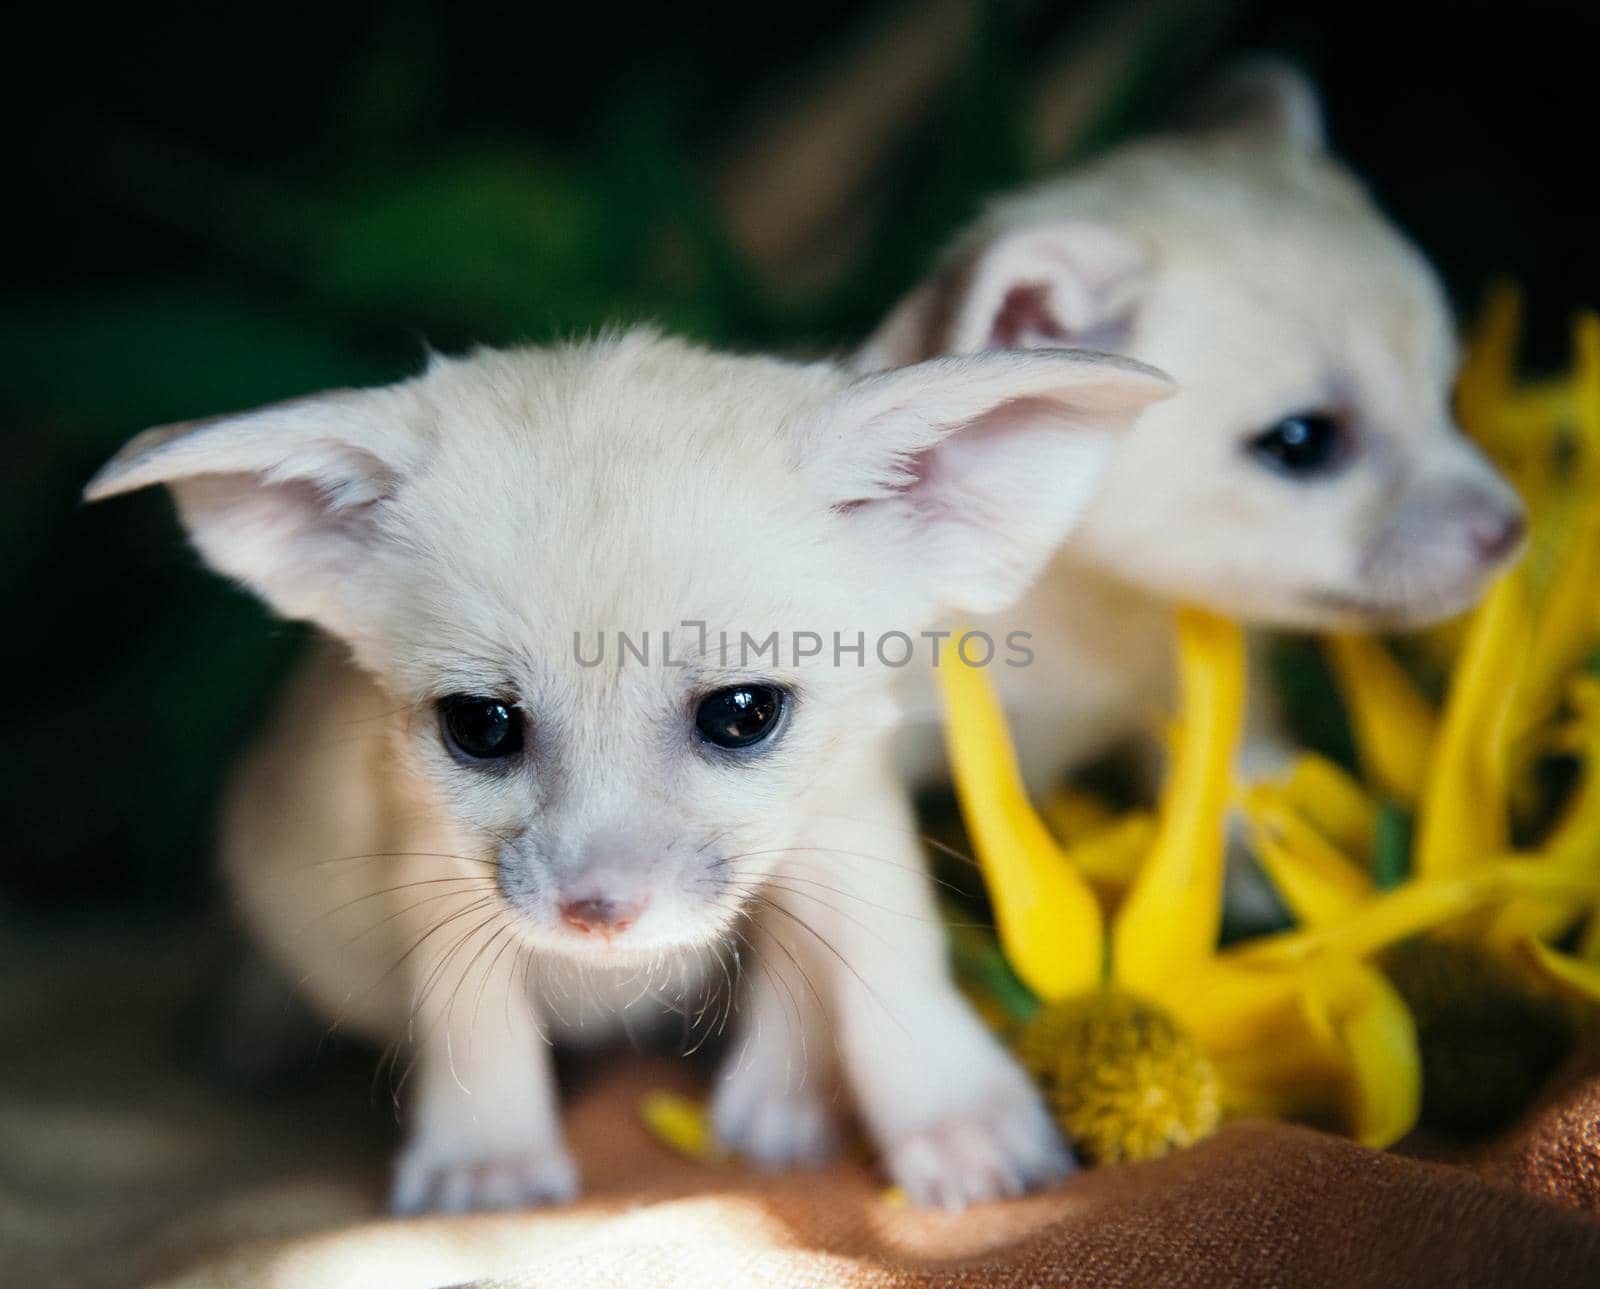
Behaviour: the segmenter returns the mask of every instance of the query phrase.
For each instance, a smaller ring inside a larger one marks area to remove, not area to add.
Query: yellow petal
[[[1570,382],[1563,380],[1518,384],[1516,368],[1522,309],[1519,292],[1513,284],[1499,283],[1492,289],[1469,344],[1458,382],[1456,403],[1459,422],[1501,468],[1528,503],[1538,527],[1542,527],[1556,489],[1552,470],[1556,432],[1570,418],[1572,402]]]
[[[640,1104],[640,1114],[646,1126],[657,1139],[681,1155],[698,1162],[715,1162],[727,1158],[727,1153],[717,1140],[704,1107],[699,1102],[666,1091],[652,1091],[643,1097]]]
[[[1361,959],[1403,939],[1435,929],[1514,897],[1576,901],[1583,907],[1597,900],[1593,878],[1535,857],[1502,857],[1476,865],[1469,872],[1431,879],[1412,878],[1396,888],[1378,894],[1350,915],[1326,925],[1272,934],[1232,945],[1219,955],[1219,965],[1284,966],[1331,952]]]
[[[1326,925],[1348,917],[1373,897],[1374,885],[1371,877],[1307,822],[1291,804],[1285,789],[1264,783],[1247,790],[1241,801],[1256,857],[1299,924],[1310,927]]]
[[[1297,965],[1253,964],[1232,962],[1224,954],[1166,982],[1155,1000],[1167,1009],[1213,1057],[1270,1050],[1285,1027],[1296,1028],[1301,987]]]
[[[1526,658],[1530,629],[1525,576],[1520,568],[1500,578],[1476,610],[1455,671],[1425,789],[1414,853],[1414,871],[1422,877],[1436,877],[1460,871],[1477,859],[1503,852],[1507,847],[1507,757],[1509,720],[1516,684]]]
[[[1068,858],[1073,867],[1087,879],[1105,901],[1120,900],[1154,846],[1158,830],[1156,818],[1147,812],[1133,812],[1068,847]]]
[[[1600,906],[1600,747],[1591,742],[1584,760],[1583,776],[1547,839],[1532,853],[1507,858],[1501,865],[1508,891],[1519,892],[1494,914],[1484,934],[1489,947],[1498,952],[1512,952],[1524,939],[1550,940],[1560,938],[1586,912]],[[1595,940],[1600,952],[1600,917],[1587,933],[1585,943]]]
[[[1574,376],[1574,391],[1581,435],[1587,452],[1590,470],[1600,469],[1600,459],[1593,454],[1600,448],[1600,315],[1590,312],[1582,315],[1575,325],[1574,341],[1576,368]]]
[[[1600,906],[1590,912],[1590,914],[1579,944],[1579,956],[1586,962],[1600,964]]]
[[[1385,794],[1408,806],[1416,804],[1423,790],[1437,722],[1430,705],[1382,642],[1367,636],[1339,635],[1328,638],[1326,650],[1349,716],[1363,771]]]
[[[1469,343],[1458,378],[1456,394],[1457,416],[1464,430],[1493,455],[1499,456],[1499,414],[1515,381],[1516,349],[1521,326],[1522,307],[1519,289],[1511,282],[1494,283]]]
[[[1496,413],[1500,437],[1518,445],[1523,453],[1532,456],[1536,448],[1539,455],[1547,457],[1553,444],[1554,431],[1571,420],[1575,409],[1575,390],[1571,381],[1564,377],[1523,383],[1508,391]]]
[[[1524,959],[1542,979],[1562,992],[1589,1003],[1600,1003],[1600,962],[1559,952],[1538,939],[1530,937],[1521,942],[1520,947]]]
[[[1513,854],[1494,860],[1484,871],[1493,883],[1490,889],[1497,898],[1528,895],[1543,899],[1556,898],[1573,901],[1580,910],[1600,900],[1600,895],[1592,869],[1587,866],[1580,868],[1556,859],[1548,859],[1536,853]]]
[[[1224,1113],[1228,1119],[1251,1118],[1293,1119],[1321,1115],[1340,1104],[1343,1087],[1340,1071],[1323,1050],[1311,1041],[1302,1024],[1291,1037],[1276,1036],[1271,1046],[1213,1060],[1223,1085]]]
[[[1572,878],[1576,891],[1511,899],[1494,917],[1486,933],[1490,946],[1505,953],[1527,938],[1553,940],[1573,924],[1584,908],[1600,900],[1600,681],[1585,677],[1574,689],[1574,703],[1583,725],[1581,753],[1583,764],[1580,781],[1568,799],[1555,826],[1526,862],[1536,862]]]
[[[1423,880],[1414,878],[1392,890],[1378,894],[1353,914],[1324,926],[1278,933],[1232,945],[1219,956],[1225,961],[1240,965],[1279,965],[1308,960],[1317,955],[1331,952],[1362,959],[1389,945],[1482,908],[1486,902],[1509,889],[1504,866],[1485,864],[1470,872],[1449,877]],[[1520,889],[1546,888],[1540,874],[1530,872]],[[1518,867],[1526,871],[1532,867],[1524,863]]]
[[[1377,805],[1359,782],[1341,767],[1325,757],[1312,753],[1304,753],[1295,761],[1285,787],[1288,803],[1295,808],[1326,838],[1353,860],[1364,866],[1371,860],[1377,823]]]
[[[1531,729],[1543,724],[1554,712],[1573,671],[1579,667],[1596,642],[1595,617],[1596,588],[1600,586],[1600,317],[1591,314],[1580,317],[1576,329],[1577,370],[1573,383],[1579,431],[1577,463],[1573,473],[1581,499],[1575,518],[1562,540],[1559,557],[1543,595],[1518,702],[1518,728]]]
[[[1049,1001],[1087,990],[1101,980],[1104,955],[1103,917],[1093,892],[1069,861],[1027,799],[1002,709],[984,669],[967,665],[955,654],[936,669],[946,708],[945,738],[958,800],[993,905],[1000,941],[1013,970],[1036,995]]]
[[[1571,704],[1577,719],[1579,735],[1575,750],[1583,761],[1582,778],[1564,805],[1558,820],[1538,849],[1539,855],[1555,864],[1591,874],[1600,882],[1600,679],[1584,675],[1570,688]]]
[[[1528,895],[1509,901],[1487,919],[1487,925],[1477,932],[1491,952],[1502,953],[1512,952],[1521,941],[1536,938],[1558,938],[1573,926],[1582,915],[1583,907],[1568,891],[1549,895]]]
[[[1468,615],[1463,613],[1408,634],[1407,644],[1415,650],[1421,664],[1441,673],[1448,672],[1459,652],[1461,642],[1465,635]]]
[[[1307,969],[1304,1002],[1309,1025],[1345,1069],[1344,1103],[1352,1134],[1366,1145],[1382,1148],[1395,1142],[1415,1125],[1421,1104],[1421,1061],[1414,1022],[1400,995],[1378,969],[1345,957],[1322,958]]]
[[[1253,1041],[1211,1055],[1224,1084],[1229,1113],[1292,1117],[1333,1110],[1341,1112],[1354,1136],[1368,1144],[1383,1147],[1403,1136],[1414,1123],[1420,1106],[1421,1068],[1414,1026],[1402,1000],[1380,971],[1347,959],[1329,956],[1297,970],[1267,973],[1291,985],[1286,1008],[1278,1007],[1263,1019]]]
[[[1103,829],[1115,820],[1115,812],[1103,798],[1083,789],[1069,785],[1056,789],[1045,801],[1041,812],[1053,833],[1064,845],[1071,845]]]
[[[1346,1072],[1336,1052],[1309,1026],[1304,1005],[1305,983],[1299,970],[1272,972],[1290,986],[1280,1007],[1263,1020],[1252,1041],[1210,1053],[1223,1083],[1225,1108],[1230,1117],[1245,1115],[1290,1118],[1320,1115],[1342,1108]]]
[[[1235,623],[1187,608],[1178,613],[1179,686],[1182,717],[1180,738],[1162,797],[1157,838],[1115,921],[1112,940],[1113,978],[1134,993],[1156,994],[1163,979],[1192,966],[1213,954],[1220,926],[1227,815],[1231,794],[1231,770],[1243,720],[1245,665],[1243,634]]]

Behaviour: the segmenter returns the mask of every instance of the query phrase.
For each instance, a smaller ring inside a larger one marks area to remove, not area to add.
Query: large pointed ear
[[[1083,348],[1114,352],[1124,346],[1152,264],[1148,252],[1130,237],[1094,222],[1067,219],[1030,224],[1004,231],[973,251],[959,252],[945,268],[901,302],[856,355],[859,370],[881,370],[943,354],[968,354],[992,349]]]
[[[1301,69],[1286,60],[1260,55],[1236,64],[1196,99],[1186,124],[1194,131],[1240,133],[1273,140],[1308,151],[1321,151],[1326,145],[1324,117],[1316,87]]]
[[[803,468],[829,504],[864,523],[877,524],[895,576],[919,583],[926,603],[937,610],[993,612],[1019,599],[1072,527],[1095,491],[1119,432],[1147,405],[1174,392],[1166,375],[1129,359],[1069,350],[940,359],[859,379],[835,399],[802,439]]]
[[[152,429],[130,441],[87,485],[84,498],[92,502],[159,483],[168,486],[194,544],[212,567],[244,584],[284,617],[315,621],[339,635],[352,631],[350,578],[371,548],[375,511],[421,463],[427,447],[411,388],[405,384],[367,391],[337,391],[240,414]]]

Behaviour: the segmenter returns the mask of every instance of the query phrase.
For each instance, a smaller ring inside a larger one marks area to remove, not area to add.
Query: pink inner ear
[[[1036,346],[1039,340],[1062,341],[1067,339],[1067,333],[1059,324],[1048,305],[1049,284],[1018,284],[1009,290],[994,320],[988,342],[989,348],[1012,349],[1028,347],[1027,342],[1032,341]]]
[[[976,528],[999,527],[1031,489],[1050,492],[1057,486],[1047,467],[1054,463],[1050,450],[1062,418],[1061,408],[1043,399],[1021,398],[1003,403],[908,463],[911,480],[906,491],[924,513]]]

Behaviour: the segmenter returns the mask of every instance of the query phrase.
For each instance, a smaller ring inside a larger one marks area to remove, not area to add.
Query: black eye
[[[1310,475],[1329,470],[1341,463],[1345,453],[1345,439],[1336,418],[1323,413],[1305,413],[1287,417],[1250,441],[1248,446],[1252,455],[1273,468],[1290,475]]]
[[[445,698],[439,704],[441,726],[447,746],[467,760],[495,760],[512,756],[521,751],[524,740],[523,716],[517,708],[500,699],[456,693]]]
[[[787,696],[783,689],[770,685],[753,684],[731,687],[715,691],[701,699],[695,714],[696,729],[706,741],[720,748],[734,750],[749,747],[770,736],[778,724]]]

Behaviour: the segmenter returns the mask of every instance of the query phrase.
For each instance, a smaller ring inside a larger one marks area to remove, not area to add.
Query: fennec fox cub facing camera
[[[1072,1164],[1032,1086],[954,990],[908,804],[892,763],[894,667],[871,641],[932,625],[942,614],[997,611],[1022,593],[1085,505],[1115,433],[1171,388],[1162,374],[1123,358],[1057,352],[989,354],[856,378],[838,366],[719,355],[639,330],[586,343],[434,360],[423,375],[386,388],[330,393],[250,413],[151,431],[130,443],[88,486],[90,500],[164,483],[202,557],[287,617],[314,622],[326,638],[237,780],[222,828],[223,864],[241,910],[270,956],[327,1018],[415,1053],[392,1203],[401,1210],[504,1207],[571,1197],[578,1179],[562,1139],[547,1038],[570,1041],[674,1011],[692,1033],[729,1026],[728,1054],[712,1108],[720,1136],[757,1164],[817,1163],[835,1147],[841,1087],[893,1177],[917,1201],[955,1207],[1053,1181]]]
[[[1024,771],[1035,789],[1147,727],[1169,684],[1171,603],[1196,603],[1242,619],[1298,629],[1380,629],[1420,625],[1464,609],[1520,549],[1525,519],[1517,496],[1453,424],[1448,402],[1458,354],[1448,304],[1432,270],[1325,148],[1315,91],[1293,70],[1262,60],[1225,79],[1189,131],[1135,142],[1042,187],[999,200],[951,249],[940,268],[898,306],[857,355],[863,370],[900,365],[939,354],[1070,346],[1132,354],[1171,373],[1180,393],[1142,417],[1120,442],[1101,488],[1057,559],[1005,623],[1033,633],[1034,665],[994,672],[1013,716]],[[1269,715],[1253,710],[1246,768],[1264,769],[1283,753]],[[941,767],[937,738],[921,737],[908,751],[923,774]],[[925,685],[909,725],[934,713]]]

